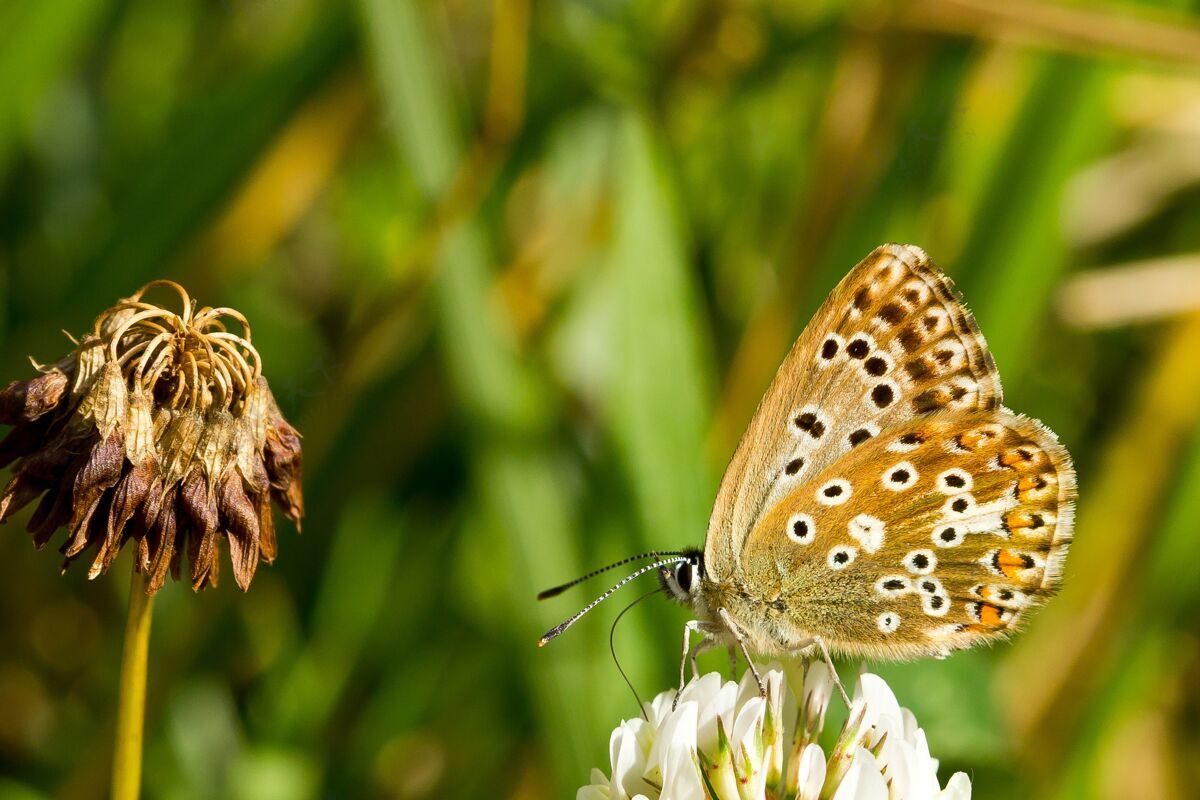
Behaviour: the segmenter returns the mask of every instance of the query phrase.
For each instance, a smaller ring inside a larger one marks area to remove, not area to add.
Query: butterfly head
[[[703,553],[697,549],[689,548],[680,553],[684,558],[676,563],[661,567],[658,574],[661,586],[666,593],[679,603],[694,607],[699,594],[704,571]]]

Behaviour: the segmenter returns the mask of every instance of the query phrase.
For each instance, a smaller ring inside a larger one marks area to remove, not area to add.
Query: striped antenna
[[[566,590],[593,577],[620,566],[647,558],[660,558],[664,556],[680,556],[685,554],[679,551],[654,551],[628,557],[619,561],[597,569],[569,582],[540,592],[537,596],[538,601],[543,600],[556,596]]]
[[[681,555],[681,556],[660,560],[640,568],[613,586],[569,619],[551,629],[539,639],[538,646],[542,647],[561,634],[596,606],[632,580],[647,572],[669,565],[687,561],[689,556]]]

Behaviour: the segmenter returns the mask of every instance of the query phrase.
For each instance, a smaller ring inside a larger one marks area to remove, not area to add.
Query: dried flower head
[[[27,526],[40,549],[60,526],[68,528],[64,565],[93,550],[89,578],[104,574],[126,541],[136,543],[135,569],[147,575],[147,592],[153,594],[163,585],[168,568],[177,580],[186,548],[193,589],[217,584],[220,539],[227,539],[236,583],[245,591],[260,559],[271,562],[277,554],[271,500],[298,526],[303,513],[300,436],[280,413],[264,377],[246,318],[231,308],[199,308],[182,287],[170,281],[155,281],[101,314],[73,352],[52,366],[35,365],[41,375],[0,390],[0,423],[16,426],[0,444],[0,469],[16,461],[15,471],[0,497],[0,523],[41,495],[41,499]],[[154,286],[175,290],[183,304],[180,314],[141,299]]]

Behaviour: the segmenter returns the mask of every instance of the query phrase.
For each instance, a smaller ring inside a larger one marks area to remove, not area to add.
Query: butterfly
[[[712,646],[739,647],[753,670],[752,654],[765,658],[835,654],[885,660],[946,656],[953,651],[1002,638],[1015,630],[1026,613],[1056,592],[1071,539],[1076,482],[1070,456],[1048,427],[1004,408],[999,375],[982,333],[950,281],[919,247],[889,243],[868,254],[833,290],[785,357],[731,459],[717,493],[703,550],[655,552],[623,560],[654,559],[542,638],[543,645],[632,578],[656,569],[665,591],[696,614],[685,628],[681,681],[686,661]],[[693,631],[704,637],[688,654]],[[542,593],[549,597],[578,581]]]

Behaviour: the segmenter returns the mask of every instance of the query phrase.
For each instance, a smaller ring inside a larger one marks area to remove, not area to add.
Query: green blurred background
[[[282,409],[305,435],[305,533],[281,530],[280,557],[243,596],[229,581],[199,596],[177,583],[159,593],[152,640],[144,794],[150,798],[570,797],[592,766],[606,766],[608,731],[637,710],[608,653],[608,627],[621,604],[608,604],[544,651],[533,642],[602,587],[537,605],[535,591],[633,551],[701,543],[718,475],[783,352],[836,279],[879,242],[919,243],[960,283],[996,353],[1010,406],[1045,420],[1076,455],[1082,485],[1078,530],[1063,592],[1013,643],[936,662],[878,667],[923,724],[944,771],[968,770],[980,797],[1187,797],[1200,778],[1200,168],[1200,21],[1182,0],[1104,5],[928,0],[917,3],[454,0],[0,0],[0,381],[29,377],[28,355],[50,362],[109,304],[155,276],[176,278],[204,302],[245,311]],[[31,546],[20,517],[0,534],[0,798],[102,798],[107,785],[129,557],[96,583]],[[623,664],[644,696],[671,685],[684,610],[649,601],[625,616],[616,638]]]

